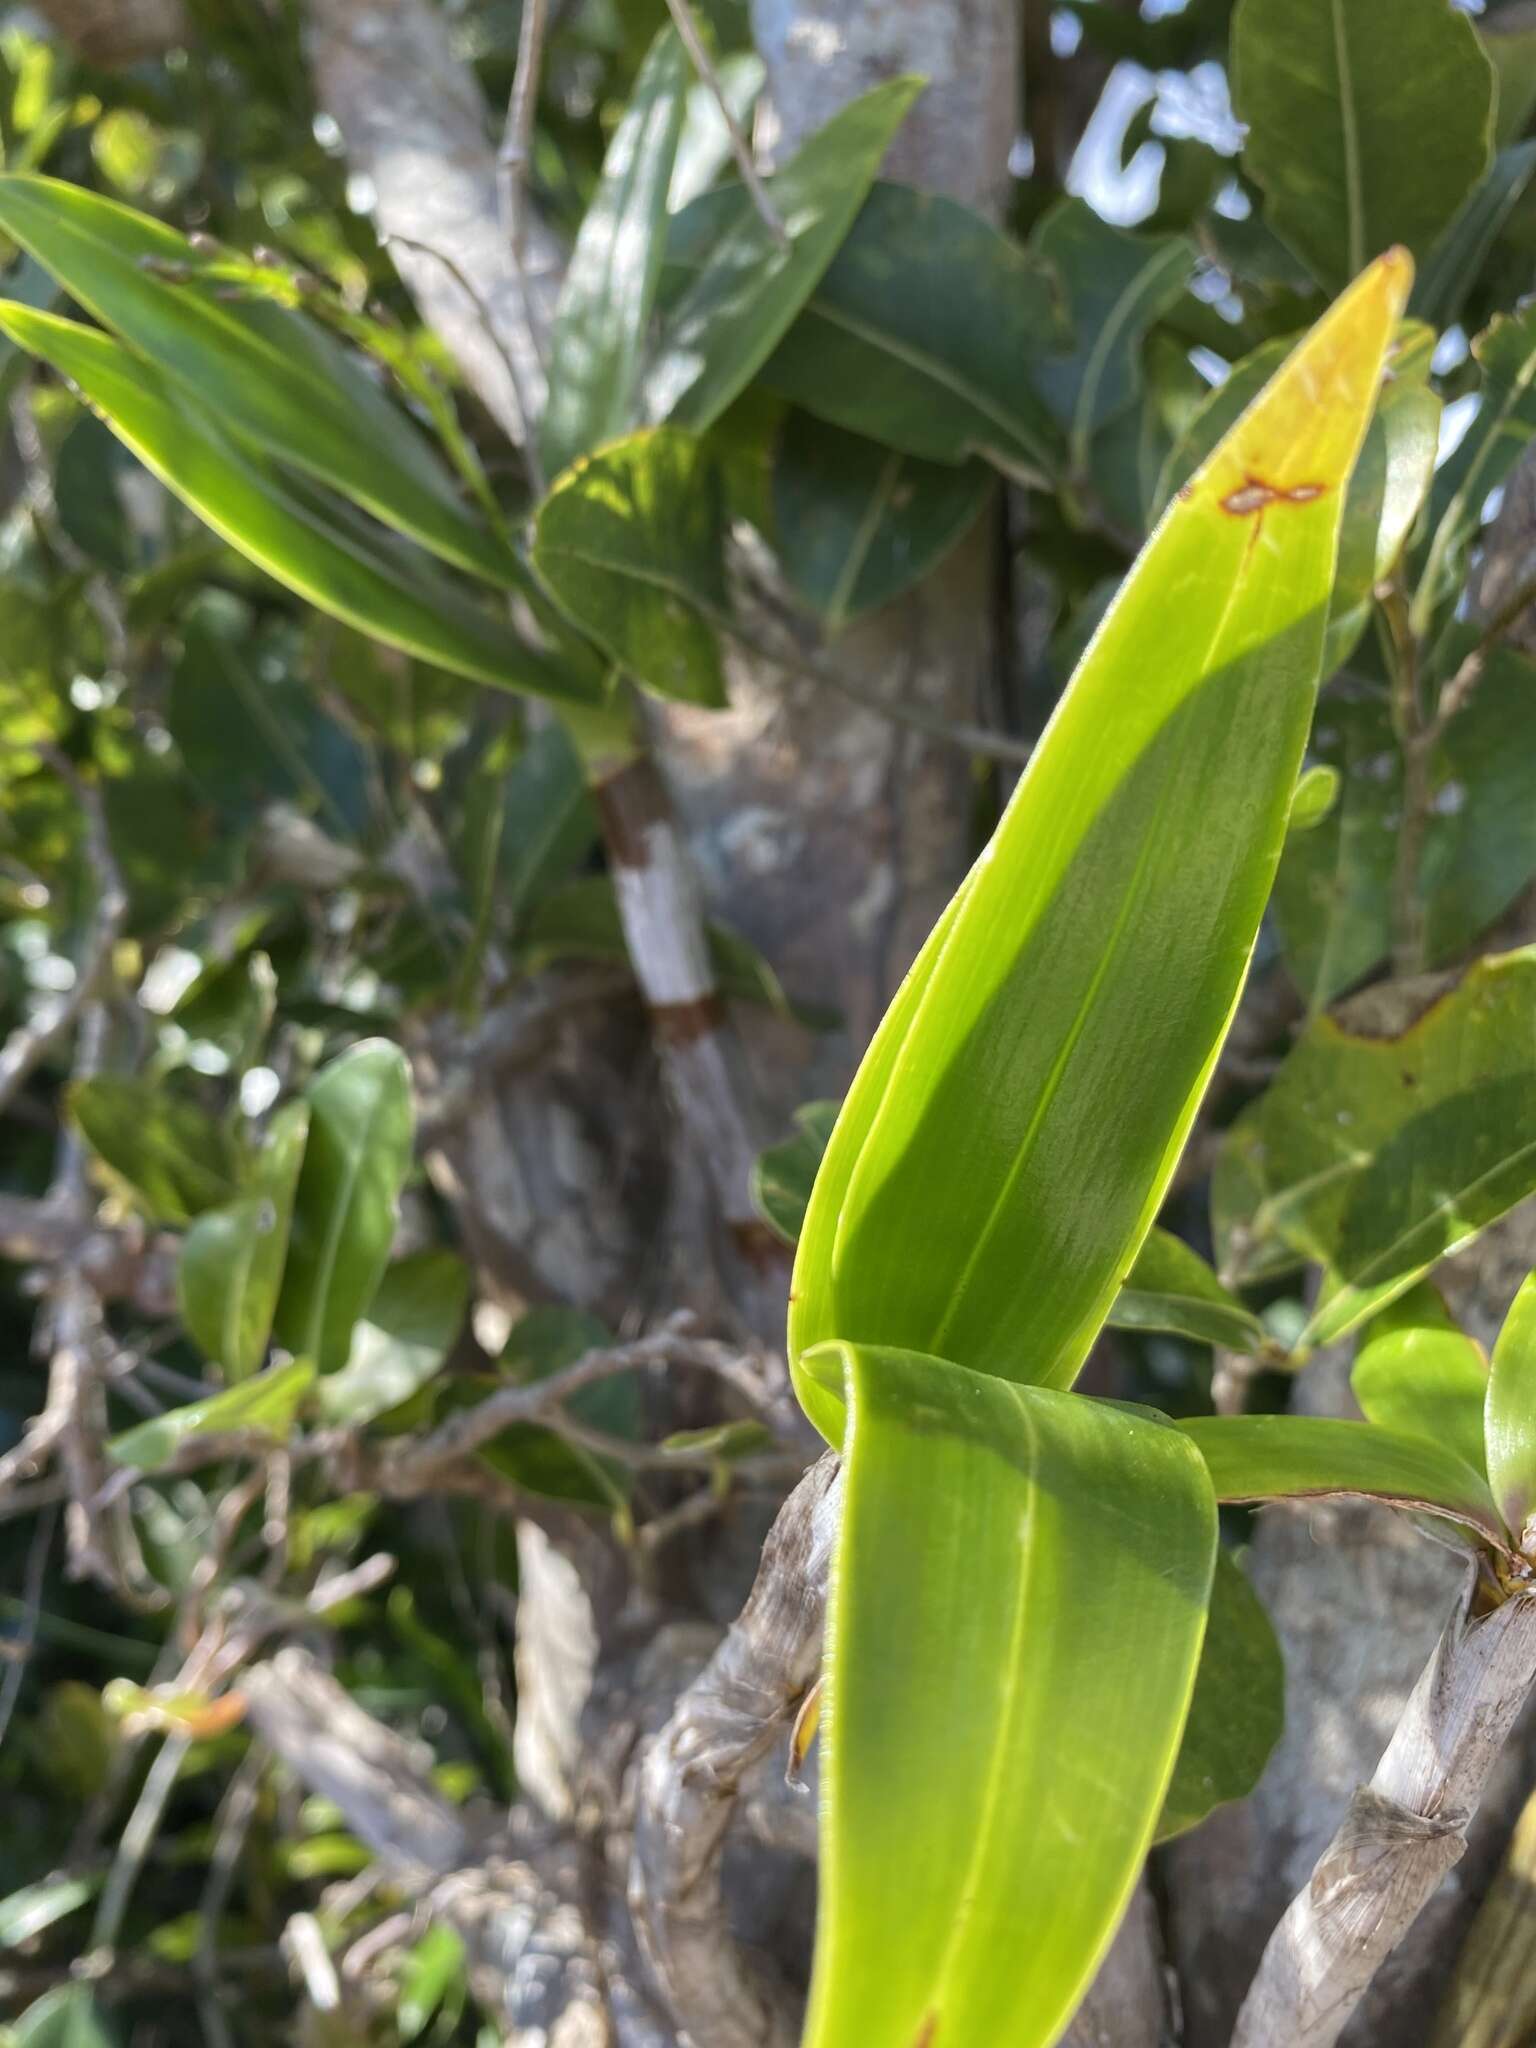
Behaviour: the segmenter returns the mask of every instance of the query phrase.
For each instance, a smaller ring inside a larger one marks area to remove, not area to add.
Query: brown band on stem
[[[641,870],[649,865],[650,851],[646,836],[648,829],[667,820],[668,813],[665,794],[652,763],[644,757],[631,760],[592,786],[591,795],[600,819],[609,857],[618,866]]]
[[[674,1047],[683,1047],[697,1042],[723,1027],[726,1021],[725,1004],[717,990],[703,996],[650,1006],[650,1014],[657,1039],[662,1043]]]

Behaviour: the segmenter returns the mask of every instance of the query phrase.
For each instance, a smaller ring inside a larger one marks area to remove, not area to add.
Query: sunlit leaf
[[[318,1398],[321,1412],[328,1420],[355,1425],[365,1423],[399,1405],[437,1376],[462,1325],[469,1296],[470,1275],[462,1260],[451,1250],[436,1248],[410,1254],[388,1267],[366,1311],[354,1328],[347,1364],[321,1381]]]
[[[1216,1548],[1215,1514],[1204,1473],[1178,1432],[1154,1420],[1068,1394],[1010,1384],[910,1353],[826,1345],[812,1362],[851,1410],[844,1499],[833,1567],[821,1740],[823,1814],[816,1954],[806,2048],[910,2048],[923,2041],[1047,2048],[1072,2012],[1113,1932],[1157,1821],[1192,1693]]]
[[[1489,1378],[1488,1364],[1478,1345],[1458,1328],[1433,1286],[1423,1282],[1391,1305],[1365,1330],[1351,1370],[1351,1388],[1366,1419],[1402,1435],[1420,1436],[1455,1453],[1474,1471],[1485,1470],[1484,1407]]]
[[[19,1947],[89,1902],[99,1888],[100,1879],[92,1877],[53,1877],[27,1886],[0,1899],[0,1948]]]
[[[67,1094],[70,1114],[94,1152],[124,1181],[152,1217],[171,1224],[184,1224],[203,1211],[228,1200],[236,1191],[239,1169],[238,1152],[223,1126],[165,1080],[104,1074],[73,1085]]]
[[[265,1357],[282,1281],[294,1204],[309,1124],[308,1105],[294,1102],[277,1114],[263,1146],[242,1180],[247,1190],[234,1202],[201,1214],[183,1240],[177,1271],[178,1306],[187,1331],[232,1382],[255,1374]]]
[[[315,1367],[305,1359],[272,1368],[217,1394],[150,1419],[109,1440],[105,1449],[117,1464],[151,1472],[168,1462],[182,1443],[196,1436],[241,1431],[260,1432],[279,1442],[285,1438],[315,1379]]]
[[[1523,1548],[1526,1544],[1536,1501],[1536,1277],[1526,1279],[1509,1310],[1493,1349],[1486,1398],[1485,1435],[1488,1476],[1501,1514]]]
[[[831,1336],[901,1344],[962,1358],[971,1368],[1060,1386],[1071,1381],[1152,1221],[1225,1032],[1278,858],[1311,714],[1344,483],[1364,431],[1409,269],[1400,256],[1381,263],[1322,322],[1165,519],[1121,589],[1033,758],[988,851],[935,931],[887,1016],[844,1104],[811,1204],[796,1266],[790,1321],[790,1357]],[[816,1424],[835,1442],[842,1426],[832,1394],[800,1377],[800,1391]]]

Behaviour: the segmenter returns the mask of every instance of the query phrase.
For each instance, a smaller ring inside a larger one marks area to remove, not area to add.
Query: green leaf
[[[1289,1414],[1197,1417],[1176,1425],[1202,1453],[1219,1501],[1238,1502],[1315,1497],[1364,1497],[1454,1520],[1502,1549],[1508,1541],[1484,1478],[1451,1450],[1416,1436],[1402,1435],[1370,1423]]]
[[[1157,1826],[1155,1841],[1165,1842],[1199,1824],[1217,1806],[1248,1796],[1261,1776],[1284,1726],[1284,1665],[1280,1645],[1262,1603],[1229,1553],[1219,1548],[1212,1585],[1207,1626],[1188,1715],[1174,1769]]]
[[[178,1308],[189,1333],[232,1382],[254,1375],[265,1358],[286,1262],[295,1197],[308,1134],[309,1110],[304,1103],[292,1103],[279,1112],[245,1179],[251,1190],[232,1203],[200,1215],[182,1242],[177,1274]]]
[[[933,569],[973,525],[994,484],[991,472],[977,460],[958,467],[923,462],[793,411],[775,450],[772,480],[774,516],[779,558],[792,589],[835,630],[899,596]]]
[[[668,25],[658,33],[635,81],[628,105],[609,143],[599,183],[578,232],[558,304],[551,337],[549,400],[539,429],[545,472],[555,476],[580,456],[636,424],[636,402],[644,345],[661,270],[669,184],[681,129],[691,67],[677,33]]]
[[[15,2022],[11,2038],[15,2048],[116,2048],[116,2036],[109,2031],[88,1986],[71,1984],[55,1988],[29,2006]]]
[[[1313,830],[1329,816],[1337,802],[1342,784],[1342,778],[1336,769],[1324,763],[1316,763],[1305,769],[1298,780],[1287,824],[1287,845],[1292,835]]]
[[[437,1247],[408,1255],[387,1268],[363,1318],[355,1324],[347,1365],[321,1382],[318,1399],[321,1413],[328,1421],[357,1426],[398,1406],[437,1376],[462,1325],[469,1297],[470,1275],[462,1260],[454,1252]]]
[[[1073,1378],[1152,1222],[1226,1029],[1274,873],[1310,720],[1343,489],[1370,411],[1388,338],[1408,282],[1406,262],[1390,258],[1335,307],[1159,526],[1095,637],[984,856],[921,953],[846,1097],[810,1206],[793,1279],[789,1355],[839,1334],[959,1355],[973,1369],[1062,1386]],[[835,1442],[842,1422],[830,1394],[800,1377],[799,1389],[815,1424]],[[1254,478],[1300,497],[1254,503]]]
[[[1371,1322],[1359,1347],[1351,1372],[1351,1388],[1366,1420],[1399,1434],[1422,1437],[1453,1452],[1479,1474],[1485,1470],[1484,1407],[1489,1381],[1488,1365],[1479,1347],[1454,1324],[1434,1287],[1422,1282]]]
[[[1499,234],[1522,195],[1536,167],[1536,141],[1500,150],[1480,183],[1472,191],[1425,260],[1410,300],[1410,312],[1440,332],[1454,323]]]
[[[446,1923],[432,1926],[408,1951],[401,1970],[396,2015],[397,2029],[401,2043],[413,2042],[424,2031],[437,2011],[457,1993],[461,2001],[466,1983],[466,1952],[462,1938]]]
[[[1075,333],[1075,345],[1065,356],[1048,358],[1036,369],[1036,381],[1066,430],[1072,471],[1080,477],[1088,474],[1091,442],[1097,432],[1135,404],[1141,388],[1139,350],[1148,330],[1182,295],[1193,267],[1194,249],[1184,237],[1130,234],[1103,221],[1083,199],[1062,199],[1041,222],[1032,245],[1061,277]]]
[[[220,1393],[152,1418],[107,1441],[106,1452],[117,1464],[151,1472],[165,1464],[183,1442],[197,1436],[238,1431],[260,1431],[279,1442],[285,1439],[315,1379],[315,1367],[305,1359],[269,1369]]]
[[[157,370],[107,335],[5,302],[0,305],[0,330],[74,382],[133,453],[222,538],[304,599],[385,642],[477,680],[562,699],[588,700],[591,692],[583,676],[519,645],[509,627],[473,607],[413,549],[371,524],[339,499],[328,499],[236,444],[193,398],[172,388]]]
[[[231,433],[310,474],[454,563],[504,585],[517,579],[506,549],[461,505],[454,483],[417,430],[323,329],[267,298],[233,300],[197,275],[204,262],[184,237],[163,223],[76,185],[38,176],[0,176],[0,227],[48,269],[76,302],[213,413]]]
[[[1194,1681],[1216,1548],[1216,1519],[1205,1477],[1178,1432],[1153,1419],[1068,1394],[1014,1385],[904,1352],[828,1344],[808,1365],[851,1410],[844,1498],[832,1573],[823,1706],[821,1886],[806,2048],[910,2048],[922,2041],[1042,2048],[1055,2041],[1094,1972],[1141,1866],[1171,1772]]]
[[[295,1202],[293,1233],[277,1314],[277,1332],[290,1350],[313,1359],[321,1374],[337,1370],[348,1363],[355,1321],[368,1309],[385,1270],[396,1226],[398,1197],[411,1163],[414,1119],[409,1067],[398,1046],[375,1038],[356,1045],[324,1068],[309,1088],[310,1130]]]
[[[667,199],[668,211],[676,215],[712,186],[731,159],[731,140],[714,91],[702,80],[696,80],[687,91],[683,128],[679,137]],[[761,90],[766,71],[757,52],[742,50],[717,59],[714,69],[724,104],[740,129],[749,129],[752,107]]]
[[[1204,1259],[1170,1232],[1154,1227],[1142,1244],[1133,1266],[1108,1315],[1109,1326],[1122,1329],[1166,1331],[1198,1341],[1252,1354],[1267,1341],[1263,1325],[1219,1280]]]
[[[1485,1438],[1488,1474],[1498,1508],[1521,1549],[1526,1549],[1532,1533],[1531,1520],[1536,1507],[1536,1274],[1526,1279],[1512,1303],[1494,1346],[1486,1391]]]
[[[788,1244],[794,1245],[799,1239],[815,1178],[836,1118],[838,1105],[835,1101],[814,1101],[795,1110],[796,1135],[778,1145],[764,1149],[754,1164],[752,1194],[754,1202],[768,1224]]]
[[[641,684],[664,697],[713,707],[726,703],[714,623],[730,610],[723,565],[724,517],[723,485],[712,450],[694,436],[675,428],[659,428],[610,444],[559,479],[538,509],[533,548],[534,567],[563,611]]]
[[[731,203],[710,213],[718,232],[704,254],[695,278],[671,306],[645,382],[646,416],[703,431],[719,417],[767,359],[822,276],[857,215],[886,151],[924,81],[903,77],[884,82],[837,112],[766,185],[785,238],[779,241],[739,187]]]
[[[71,1086],[67,1098],[70,1115],[92,1149],[129,1188],[151,1218],[174,1225],[184,1224],[203,1211],[227,1201],[236,1191],[239,1166],[237,1150],[221,1124],[175,1090],[172,1082],[139,1076],[100,1075]]]
[[[813,295],[760,373],[766,387],[818,417],[917,458],[957,464],[973,453],[1037,482],[1059,466],[1062,436],[1030,374],[1040,360],[1069,341],[1050,269],[975,212],[947,198],[878,182]],[[693,239],[703,239],[707,223],[702,209],[675,222],[668,261],[697,262]]]
[[[1268,1089],[1232,1126],[1217,1162],[1212,1195],[1220,1272],[1234,1285],[1313,1259],[1324,1267],[1324,1291],[1303,1341],[1319,1345],[1343,1335],[1536,1188],[1536,947],[1477,960],[1457,984],[1413,983],[1368,991],[1340,1015],[1314,1018]]]
[[[1527,130],[1536,107],[1536,30],[1527,23],[1497,17],[1478,26],[1484,48],[1493,64],[1498,83],[1495,140],[1501,150],[1517,142]]]
[[[88,1902],[100,1888],[100,1877],[55,1877],[27,1886],[0,1899],[0,1948],[15,1948],[23,1945]]]
[[[1293,247],[1327,288],[1336,289],[1390,245],[1405,244],[1417,257],[1426,254],[1488,167],[1492,142],[1494,75],[1469,18],[1444,0],[1395,0],[1386,34],[1378,0],[1241,0],[1233,17],[1232,70],[1235,111],[1248,126],[1243,166],[1265,193],[1267,222]]]
[[[1429,491],[1437,457],[1441,400],[1419,379],[1396,373],[1385,385],[1360,454],[1347,497],[1323,663],[1324,676],[1332,675],[1350,655],[1369,625],[1376,587],[1390,576],[1401,555]]]
[[[503,1431],[479,1453],[484,1462],[529,1491],[586,1506],[613,1509],[624,1504],[631,1479],[626,1469],[543,1427],[519,1424]],[[562,1306],[544,1306],[527,1311],[513,1327],[499,1363],[505,1375],[525,1385],[548,1377],[589,1351],[613,1344],[612,1334],[596,1316]],[[611,1376],[577,1392],[565,1406],[578,1421],[615,1437],[634,1438],[640,1425],[640,1381],[632,1371]]]

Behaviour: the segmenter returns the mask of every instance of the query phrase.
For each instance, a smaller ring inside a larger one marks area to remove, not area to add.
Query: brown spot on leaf
[[[912,2048],[933,2048],[938,2026],[938,2012],[931,2012],[926,2015],[912,2044]]]
[[[1220,501],[1222,509],[1236,517],[1261,516],[1269,506],[1276,503],[1301,504],[1312,502],[1322,495],[1326,487],[1319,483],[1304,483],[1289,487],[1277,486],[1249,473],[1241,485]]]

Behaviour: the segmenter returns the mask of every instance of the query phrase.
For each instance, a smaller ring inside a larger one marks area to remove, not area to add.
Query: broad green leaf
[[[462,1260],[453,1252],[439,1247],[411,1254],[388,1267],[363,1317],[355,1325],[347,1364],[321,1382],[318,1396],[321,1413],[328,1421],[361,1425],[399,1405],[437,1376],[462,1325],[469,1296],[470,1275]]]
[[[53,1877],[25,1887],[0,1899],[0,1948],[18,1948],[90,1901],[100,1887],[100,1877]]]
[[[237,1190],[239,1163],[237,1150],[221,1123],[178,1092],[172,1082],[139,1076],[100,1075],[72,1086],[67,1097],[70,1115],[93,1150],[128,1187],[153,1219],[175,1225],[185,1224],[201,1212],[227,1201]]]
[[[801,1106],[795,1112],[796,1135],[762,1152],[754,1162],[752,1197],[760,1213],[785,1243],[795,1244],[800,1236],[814,1181],[836,1118],[838,1106],[835,1101],[816,1101]]]
[[[832,1571],[821,1742],[823,1812],[817,1940],[805,2048],[912,2048],[919,2042],[1048,2048],[1070,2016],[1115,1928],[1156,1824],[1190,1701],[1216,1550],[1216,1519],[1205,1475],[1178,1432],[1153,1419],[1073,1395],[1014,1385],[905,1352],[828,1344],[808,1365],[850,1409],[844,1500]]]
[[[1488,1475],[1499,1510],[1522,1550],[1536,1533],[1531,1526],[1536,1504],[1536,1274],[1525,1280],[1509,1310],[1493,1349],[1486,1394],[1485,1435]]]
[[[304,317],[264,298],[234,301],[197,277],[204,262],[180,233],[140,212],[70,183],[34,176],[0,176],[0,228],[53,273],[70,297],[217,416],[227,431],[309,473],[440,555],[497,583],[512,583],[517,574],[505,548],[463,507],[453,483],[417,430],[331,337]]]
[[[1240,0],[1233,19],[1232,72],[1235,110],[1248,127],[1243,165],[1265,194],[1267,220],[1332,290],[1391,244],[1404,244],[1416,257],[1426,254],[1488,167],[1492,143],[1494,75],[1470,20],[1446,0],[1393,0],[1388,32],[1377,0]]]
[[[800,1239],[790,1316],[790,1358],[832,1336],[958,1355],[972,1369],[1062,1386],[1073,1378],[1152,1222],[1230,1019],[1280,850],[1312,709],[1342,493],[1373,403],[1385,348],[1409,281],[1406,258],[1377,265],[1320,324],[1175,505],[1120,588],[989,846],[899,992],[844,1103]],[[832,1395],[800,1376],[799,1389],[817,1426],[835,1442],[841,1426]]]
[[[611,444],[561,476],[538,509],[533,550],[535,569],[563,611],[641,684],[662,696],[710,707],[727,701],[714,625],[729,609],[723,562],[725,500],[715,455],[700,439],[676,428],[657,428]]]
[[[1120,1329],[1166,1331],[1201,1342],[1250,1353],[1264,1345],[1266,1334],[1261,1323],[1219,1280],[1203,1258],[1173,1234],[1155,1227],[1147,1236],[1107,1318],[1109,1325]]]
[[[880,84],[833,116],[766,185],[785,237],[778,240],[741,190],[712,217],[719,230],[704,254],[696,277],[671,306],[644,384],[646,416],[703,431],[719,417],[765,361],[817,284],[850,227],[903,118],[923,85],[920,79],[902,77]]]
[[[795,411],[791,414],[775,452],[772,486],[778,556],[792,589],[836,630],[858,616],[891,601],[926,575],[971,528],[994,486],[991,472],[977,460],[957,467],[923,462]]]
[[[1431,537],[1414,593],[1410,616],[1414,632],[1426,636],[1439,604],[1463,585],[1466,549],[1480,527],[1484,504],[1502,482],[1536,430],[1536,306],[1527,305],[1510,314],[1498,314],[1471,346],[1482,373],[1479,410],[1459,444],[1438,472],[1431,493],[1429,515]]]
[[[1493,65],[1498,81],[1495,140],[1501,150],[1519,141],[1529,128],[1536,105],[1536,28],[1508,14],[1478,23],[1482,44]]]
[[[584,217],[568,265],[551,335],[549,400],[540,426],[540,445],[546,472],[556,476],[578,457],[633,426],[644,344],[661,269],[669,185],[680,134],[691,67],[674,28],[660,30],[640,70],[627,107],[609,143],[600,180]]]
[[[116,2048],[116,2037],[108,2029],[88,1985],[68,1983],[49,1991],[27,2008],[14,2023],[11,2038],[14,2048]]]
[[[1134,235],[1104,222],[1083,199],[1061,200],[1039,225],[1031,246],[1059,274],[1075,332],[1075,345],[1065,356],[1047,358],[1036,370],[1036,380],[1066,431],[1073,473],[1087,476],[1093,436],[1134,404],[1141,388],[1139,352],[1147,331],[1183,293],[1193,267],[1194,249],[1184,237]]]
[[[1370,1423],[1307,1416],[1246,1415],[1193,1418],[1176,1425],[1204,1458],[1218,1500],[1228,1502],[1321,1497],[1364,1497],[1454,1520],[1500,1548],[1507,1548],[1507,1538],[1485,1479],[1451,1450],[1418,1436],[1402,1435]]]
[[[324,1068],[307,1091],[311,1122],[295,1203],[292,1238],[277,1313],[277,1332],[289,1349],[313,1360],[321,1373],[337,1371],[348,1362],[355,1322],[369,1307],[385,1270],[396,1226],[398,1197],[411,1162],[414,1118],[409,1067],[398,1047],[380,1038],[358,1044]]]
[[[1399,1434],[1422,1437],[1455,1453],[1474,1471],[1485,1470],[1484,1407],[1489,1381],[1488,1365],[1479,1347],[1455,1325],[1434,1287],[1422,1282],[1376,1317],[1363,1336],[1351,1372],[1351,1388],[1366,1420]]]
[[[304,1103],[292,1103],[276,1115],[266,1141],[241,1182],[249,1190],[232,1203],[200,1215],[182,1242],[177,1274],[178,1305],[185,1327],[209,1359],[220,1365],[229,1381],[244,1380],[257,1371],[265,1357],[282,1281],[295,1199],[309,1125],[309,1109]]]
[[[976,213],[947,198],[877,182],[815,292],[760,373],[768,388],[822,419],[918,458],[955,464],[974,454],[1037,481],[1059,466],[1063,436],[1031,378],[1035,365],[1070,341],[1049,267]],[[668,262],[695,263],[694,236],[702,241],[707,222],[676,222]]]
[[[152,1418],[107,1441],[106,1452],[117,1464],[153,1472],[169,1460],[183,1442],[196,1436],[241,1431],[261,1431],[279,1442],[285,1439],[315,1379],[315,1367],[305,1359],[274,1367],[215,1395]]]
[[[1232,1125],[1215,1170],[1212,1198],[1220,1271],[1234,1285],[1313,1259],[1324,1267],[1324,1290],[1304,1341],[1331,1342],[1406,1289],[1417,1278],[1536,1188],[1536,947],[1477,960],[1458,982],[1390,985],[1357,998],[1343,1014],[1315,1017],[1264,1094]]]
[[[472,606],[418,554],[338,500],[328,500],[230,439],[209,413],[109,336],[66,320],[0,303],[0,330],[71,379],[135,455],[223,539],[309,602],[385,642],[477,680],[554,697],[584,700],[591,694],[584,676],[520,645],[508,627]]]
[[[1225,1549],[1218,1551],[1205,1637],[1180,1748],[1154,1837],[1162,1843],[1197,1825],[1217,1806],[1246,1796],[1256,1784],[1284,1727],[1284,1666],[1280,1645],[1262,1603]]]
[[[1454,323],[1500,232],[1536,170],[1536,141],[1501,149],[1479,184],[1474,188],[1423,263],[1410,302],[1410,312],[1439,331]]]

